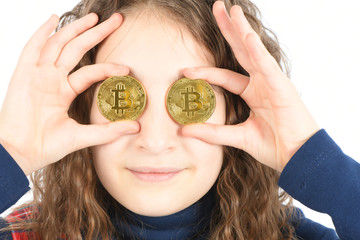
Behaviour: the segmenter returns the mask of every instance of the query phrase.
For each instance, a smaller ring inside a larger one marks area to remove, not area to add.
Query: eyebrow
[[[182,78],[186,78],[185,77],[181,72],[178,76],[177,74],[171,77],[170,76],[168,83],[170,87],[173,83]],[[223,94],[223,88],[221,87],[210,83],[205,80],[203,81],[205,81],[212,87],[214,91],[220,94]],[[144,77],[138,74],[135,74],[135,72],[131,70],[129,74],[133,76],[134,78],[138,79],[138,80],[143,78]]]

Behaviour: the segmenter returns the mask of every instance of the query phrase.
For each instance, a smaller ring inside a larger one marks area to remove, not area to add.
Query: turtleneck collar
[[[111,220],[122,239],[169,239],[175,240],[194,239],[200,240],[201,239],[206,239],[209,229],[210,219],[215,200],[215,188],[213,187],[204,197],[187,208],[176,213],[170,215],[158,217],[153,217],[143,216],[126,210],[127,219],[132,219],[128,224],[124,224],[120,219],[119,214],[110,213]],[[120,218],[123,219],[124,215]]]

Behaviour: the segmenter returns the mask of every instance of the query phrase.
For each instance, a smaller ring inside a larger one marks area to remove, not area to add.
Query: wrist
[[[316,124],[314,124],[312,128],[308,130],[306,134],[302,135],[304,136],[298,139],[302,139],[293,143],[291,147],[288,147],[288,150],[286,156],[282,159],[286,159],[282,162],[282,165],[280,171],[281,173],[285,167],[288,163],[304,144],[313,136],[319,131],[322,129]]]
[[[17,148],[14,147],[5,140],[3,136],[0,136],[0,143],[3,147],[14,160],[24,173],[27,177],[29,175],[34,171],[32,171],[26,158],[15,149]]]

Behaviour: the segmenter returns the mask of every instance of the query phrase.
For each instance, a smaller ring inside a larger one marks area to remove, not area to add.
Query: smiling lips
[[[174,168],[161,168],[141,167],[137,167],[139,168],[135,168],[127,169],[132,173],[139,179],[143,181],[150,182],[159,182],[169,180],[183,170],[184,169]]]

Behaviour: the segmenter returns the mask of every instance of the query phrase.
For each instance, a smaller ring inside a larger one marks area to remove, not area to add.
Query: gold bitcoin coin
[[[134,78],[130,76],[114,76],[105,80],[100,86],[97,96],[97,102],[98,108],[104,117],[111,121],[130,120],[135,120],[143,113],[146,103],[146,94],[145,90],[140,82]]]
[[[194,123],[202,123],[208,120],[214,112],[216,104],[216,98],[214,92],[212,88],[206,81],[199,79],[193,79],[183,78],[176,81],[169,89],[166,98],[166,103],[167,109],[172,118],[177,122],[183,125]]]

